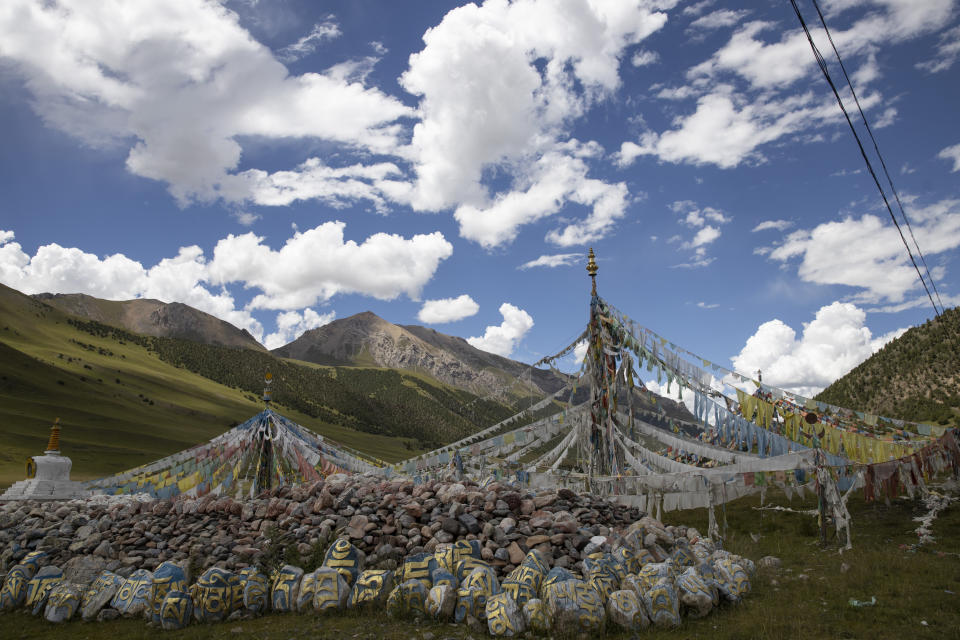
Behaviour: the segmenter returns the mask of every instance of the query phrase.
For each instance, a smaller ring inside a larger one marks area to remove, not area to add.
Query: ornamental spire
[[[48,452],[59,452],[60,421],[60,417],[56,417],[52,426],[50,436],[46,450]]]
[[[595,278],[598,271],[598,267],[595,261],[595,256],[592,246],[589,250],[588,258],[588,262],[586,269],[592,281],[592,295],[595,296],[597,295]]]

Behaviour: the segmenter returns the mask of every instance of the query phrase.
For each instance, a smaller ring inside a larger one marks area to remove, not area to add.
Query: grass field
[[[926,512],[920,501],[898,500],[891,504],[864,504],[860,497],[851,498],[850,510],[853,518],[853,549],[840,554],[836,545],[819,546],[815,518],[807,515],[755,510],[760,500],[754,495],[727,506],[727,549],[757,560],[766,555],[777,555],[784,562],[778,573],[761,572],[752,580],[752,591],[740,606],[725,605],[702,620],[685,619],[681,628],[670,630],[646,630],[637,637],[656,639],[710,638],[719,640],[802,638],[914,639],[960,637],[960,512],[955,504],[943,512],[932,527],[938,542],[913,553],[900,547],[916,542],[914,517]],[[304,638],[373,639],[413,639],[431,632],[436,640],[489,637],[460,625],[396,621],[379,612],[348,612],[321,617],[310,615],[270,615],[258,619],[215,625],[199,625],[161,635],[172,640],[227,639],[287,640]],[[5,639],[108,640],[115,638],[151,640],[159,633],[138,619],[96,624],[72,622],[57,627],[20,611],[0,617],[0,629]],[[693,525],[705,532],[708,523],[705,509],[666,514],[666,523]],[[797,509],[814,509],[815,502],[779,498],[774,502]],[[849,605],[849,599],[868,601],[875,596],[877,605],[859,608]],[[609,632],[604,637],[629,638],[632,634]]]

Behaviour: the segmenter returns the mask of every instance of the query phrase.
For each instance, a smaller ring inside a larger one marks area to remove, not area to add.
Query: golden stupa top
[[[51,428],[51,432],[46,451],[59,451],[60,423],[60,418],[56,417],[54,422]]]

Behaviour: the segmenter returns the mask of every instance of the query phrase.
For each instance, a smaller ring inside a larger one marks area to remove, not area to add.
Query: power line
[[[913,232],[911,225],[888,170],[875,138],[843,62],[838,51],[817,0],[811,0],[830,43],[858,109],[866,130],[869,135],[876,153],[902,216],[924,267],[928,281],[933,289],[941,310],[945,309],[942,301],[922,252]]]
[[[924,278],[919,268],[908,243],[905,238],[899,223],[896,218],[857,132],[845,107],[825,61],[822,55],[814,42],[810,31],[795,0],[790,0],[792,6],[810,45],[817,63],[830,87],[853,135],[869,172],[882,198],[885,205],[907,251],[911,261],[926,292],[937,317],[939,317],[940,313]]]

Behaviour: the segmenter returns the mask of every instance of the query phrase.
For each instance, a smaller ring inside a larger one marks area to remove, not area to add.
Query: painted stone
[[[50,593],[47,600],[47,604],[44,612],[44,616],[47,621],[55,623],[65,622],[71,619],[79,608],[81,595],[79,586],[63,581],[53,588]]]
[[[519,582],[509,579],[503,582],[501,586],[501,592],[505,592],[509,594],[518,607],[522,607],[528,601],[537,597],[538,592],[532,588],[529,584]]]
[[[612,593],[618,590],[620,586],[619,582],[615,582],[609,575],[601,574],[595,574],[590,576],[586,582],[600,595],[602,601],[605,605]]]
[[[486,604],[486,616],[489,633],[495,637],[510,637],[518,635],[525,631],[525,620],[521,611],[511,595],[505,591],[489,597]]]
[[[185,628],[190,622],[193,615],[194,605],[190,594],[184,591],[177,589],[167,591],[162,601],[159,614],[161,627],[165,630],[177,630]]]
[[[568,580],[572,580],[578,578],[574,574],[567,569],[562,567],[553,567],[544,578],[540,590],[540,594],[543,595],[545,588],[551,584]]]
[[[475,569],[481,567],[492,568],[489,564],[481,559],[478,559],[471,556],[467,556],[460,559],[457,563],[454,574],[461,585],[469,574]]]
[[[203,623],[210,623],[223,621],[231,614],[234,608],[234,590],[238,577],[233,572],[212,566],[204,572],[190,589],[192,604],[192,614],[197,621]]]
[[[157,624],[161,624],[160,611],[165,595],[171,591],[184,591],[187,587],[185,573],[180,566],[172,562],[167,561],[160,564],[154,571],[148,598],[149,605],[148,614],[151,620]]]
[[[645,592],[644,601],[652,623],[659,627],[674,627],[680,624],[679,600],[672,580],[665,578],[661,578]]]
[[[23,605],[27,595],[27,588],[30,580],[36,572],[36,568],[29,564],[18,564],[11,569],[7,574],[0,592],[0,610],[11,610]]]
[[[346,608],[351,594],[351,589],[342,573],[330,567],[321,567],[314,572],[314,590],[313,609],[319,612],[341,610]]]
[[[650,621],[640,599],[634,591],[629,589],[624,589],[613,592],[606,601],[606,609],[609,620],[619,628],[629,631],[638,631],[651,625]]]
[[[290,612],[295,611],[298,592],[301,579],[304,573],[303,569],[290,565],[284,565],[280,570],[275,578],[271,592],[271,607],[274,612]]]
[[[358,577],[351,592],[349,607],[358,607],[368,605],[383,606],[394,586],[394,570],[364,570]]]
[[[535,593],[539,593],[545,577],[547,573],[529,565],[522,564],[512,571],[507,579],[527,586]]]
[[[445,584],[453,588],[455,594],[459,586],[459,582],[456,577],[449,571],[443,568],[439,568],[432,573],[432,583],[433,587]]]
[[[486,593],[478,588],[464,588],[462,587],[457,590],[457,602],[454,614],[454,623],[464,623],[467,618],[471,616],[479,620],[483,620],[486,615],[486,604],[488,596]]]
[[[299,589],[295,604],[295,609],[299,614],[312,609],[316,583],[315,578],[315,571],[304,573],[300,582]]]
[[[435,555],[427,553],[419,553],[407,556],[403,563],[402,582],[410,580],[420,580],[428,590],[432,585],[432,573],[439,568]]]
[[[640,571],[642,564],[639,555],[632,549],[625,546],[616,548],[611,555],[616,563],[622,566],[624,575],[621,578],[621,582],[628,574],[635,574]]]
[[[629,589],[635,593],[641,601],[642,604],[644,594],[646,590],[642,582],[638,576],[631,574],[626,577],[621,584],[621,589]]]
[[[359,550],[345,539],[339,537],[330,547],[327,551],[323,562],[323,566],[333,568],[342,574],[348,585],[352,585],[361,570]]]
[[[269,610],[270,598],[269,599],[270,583],[266,575],[256,569],[252,569],[243,575],[244,579],[242,601],[243,608],[251,613],[258,614],[264,613]]]
[[[733,602],[738,602],[750,591],[750,582],[745,570],[738,564],[734,562],[729,558],[721,558],[713,562],[715,580],[719,590],[726,600]]]
[[[153,573],[144,569],[138,569],[131,574],[121,585],[111,602],[111,607],[125,616],[139,616],[149,607],[149,592],[152,585]]]
[[[699,560],[694,552],[690,548],[689,546],[678,544],[674,549],[671,558],[676,566],[685,568],[695,566],[699,564]]]
[[[583,560],[584,578],[591,578],[597,576],[605,576],[618,586],[622,579],[626,576],[626,572],[622,566],[615,562],[610,554],[592,554],[592,556],[588,557]]]
[[[494,595],[500,592],[500,586],[495,573],[491,567],[487,566],[482,566],[474,569],[462,582],[462,587],[467,589],[476,588],[480,590],[488,596]]]
[[[544,589],[544,595],[548,618],[552,620],[554,632],[560,635],[573,634],[581,631],[598,632],[603,630],[606,615],[600,595],[589,584],[577,579],[553,583]]]
[[[706,616],[711,610],[715,603],[714,591],[694,567],[689,567],[677,580],[677,591],[680,602],[694,619]]]
[[[544,635],[548,634],[550,630],[550,622],[547,616],[546,606],[542,600],[536,598],[527,601],[522,607],[522,611],[527,629],[537,634]]]
[[[44,564],[49,556],[48,551],[34,551],[27,554],[20,560],[18,564],[32,567],[32,574],[34,574],[38,571],[42,564]]]
[[[439,544],[434,552],[434,556],[437,562],[437,566],[446,570],[451,573],[456,572],[457,563],[464,558],[469,558],[480,559],[480,545],[478,540],[469,541],[467,540],[459,540],[453,543]]]
[[[54,587],[63,580],[63,574],[62,570],[54,566],[49,566],[39,569],[29,581],[27,585],[25,600],[24,605],[32,610],[33,615],[39,615],[43,612],[50,593]]]
[[[123,578],[109,571],[102,571],[83,593],[80,606],[81,616],[84,621],[91,621],[95,620],[100,610],[106,606],[114,597],[124,582]]]
[[[645,591],[650,589],[655,583],[664,578],[670,580],[671,582],[675,580],[675,574],[673,565],[668,561],[663,563],[649,563],[644,566],[637,575],[641,582]]]
[[[426,603],[428,591],[422,581],[415,579],[405,581],[392,590],[387,601],[387,612],[394,617],[405,618],[414,617],[425,618],[427,614]]]
[[[550,569],[549,568],[547,559],[543,553],[535,549],[528,552],[521,564],[522,567],[526,567],[535,571],[543,575],[546,575]]]
[[[432,618],[442,622],[452,621],[456,607],[457,601],[457,593],[455,589],[448,584],[441,584],[433,587],[429,590],[426,603],[427,611]]]

